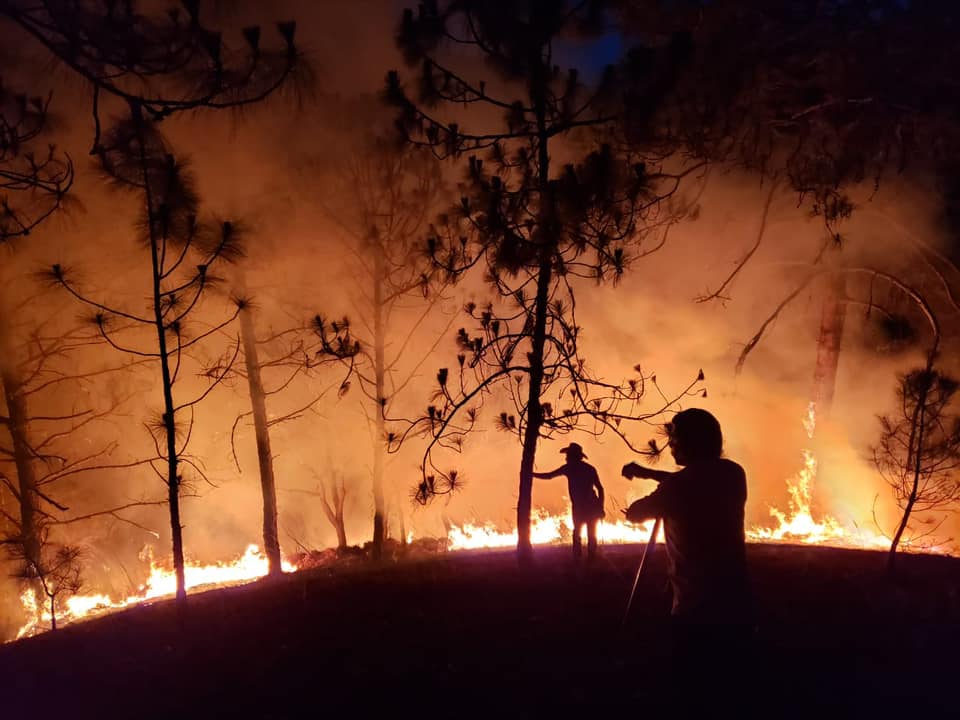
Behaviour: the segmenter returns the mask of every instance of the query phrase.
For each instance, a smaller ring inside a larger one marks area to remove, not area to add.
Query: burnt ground
[[[660,716],[648,703],[671,707],[667,692],[669,632],[662,551],[656,554],[639,592],[632,627],[621,632],[620,619],[641,547],[607,545],[595,570],[582,576],[572,572],[568,548],[539,548],[532,569],[520,569],[511,551],[455,553],[376,567],[364,565],[304,571],[279,580],[191,595],[188,614],[180,624],[170,601],[143,606],[0,647],[0,701],[4,717],[269,717],[370,716],[378,706],[394,717],[544,717],[615,711]],[[924,556],[902,557],[902,577],[896,584],[882,580],[883,554],[818,548],[753,545],[749,551],[760,617],[756,661],[742,670],[742,695],[751,708],[721,715],[881,717],[957,709],[960,662],[960,559]]]

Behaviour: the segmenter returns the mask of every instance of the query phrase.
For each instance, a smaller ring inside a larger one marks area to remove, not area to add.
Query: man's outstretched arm
[[[651,479],[659,483],[661,483],[673,477],[677,473],[658,470],[641,465],[635,462],[625,464],[622,470],[622,475],[629,479],[638,478]]]
[[[532,474],[534,478],[543,479],[550,479],[565,474],[565,466],[562,466],[552,471],[544,472],[538,472],[534,471]]]

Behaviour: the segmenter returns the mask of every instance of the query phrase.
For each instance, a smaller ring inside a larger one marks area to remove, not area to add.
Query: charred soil
[[[658,550],[640,587],[630,625],[623,631],[619,625],[641,547],[606,546],[593,569],[576,571],[566,547],[537,548],[532,567],[519,567],[513,552],[463,552],[375,566],[357,563],[306,570],[273,581],[191,595],[186,615],[178,617],[172,602],[157,602],[0,647],[0,674],[5,718],[38,711],[44,717],[298,717],[345,713],[365,718],[378,706],[397,716],[455,716],[534,717],[614,710],[642,713],[652,705],[667,711],[676,704],[668,689],[670,638],[663,552]],[[759,611],[754,661],[743,668],[740,713],[774,718],[805,715],[875,717],[953,708],[960,632],[960,559],[905,555],[897,582],[883,580],[884,554],[808,547],[752,545],[749,557]]]

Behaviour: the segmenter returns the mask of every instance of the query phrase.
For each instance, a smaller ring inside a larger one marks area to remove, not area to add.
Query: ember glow
[[[79,594],[67,598],[64,609],[58,611],[57,621],[58,626],[152,600],[173,597],[176,591],[176,579],[173,569],[158,565],[151,559],[150,573],[145,583],[133,595],[117,600],[103,594]],[[222,587],[241,584],[255,580],[266,575],[268,571],[268,562],[258,546],[250,544],[242,556],[233,561],[208,565],[188,563],[185,568],[185,585],[188,590],[203,587]],[[49,607],[39,605],[37,596],[28,588],[21,595],[21,602],[30,620],[19,630],[17,638],[28,636],[50,629],[51,621]],[[295,571],[297,567],[285,561],[282,566],[285,572]]]

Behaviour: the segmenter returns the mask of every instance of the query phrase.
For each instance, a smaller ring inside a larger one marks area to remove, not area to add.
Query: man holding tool
[[[752,629],[752,611],[745,550],[744,507],[747,493],[745,473],[740,465],[722,457],[723,440],[720,425],[713,415],[703,409],[690,409],[677,413],[666,427],[672,456],[681,471],[667,472],[648,468],[633,462],[624,466],[622,473],[626,478],[649,478],[660,484],[656,491],[632,504],[625,512],[627,520],[637,523],[656,518],[664,521],[668,574],[673,593],[672,614],[678,675],[688,678],[696,677],[708,681],[715,695],[731,689],[724,676],[735,669],[746,651]]]

